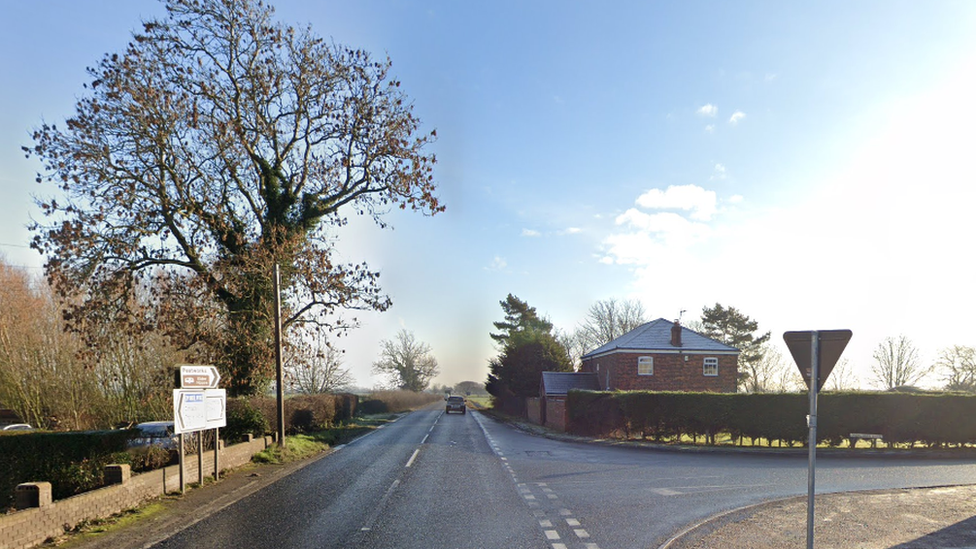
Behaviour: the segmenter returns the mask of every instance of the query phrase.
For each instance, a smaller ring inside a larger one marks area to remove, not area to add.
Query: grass
[[[81,545],[104,534],[118,530],[159,514],[166,510],[169,503],[176,499],[175,496],[164,496],[150,501],[136,508],[128,509],[106,518],[84,521],[78,524],[63,536],[45,542],[41,547],[51,547],[70,548]]]
[[[491,407],[491,395],[473,395],[471,396],[467,396],[466,399],[475,409],[486,409]]]
[[[396,418],[397,414],[381,414],[379,415],[359,417],[330,429],[311,433],[285,436],[285,449],[276,444],[253,456],[252,461],[259,463],[271,463],[276,464],[293,462],[309,458],[333,446],[344,444],[355,438],[375,429],[379,426]]]

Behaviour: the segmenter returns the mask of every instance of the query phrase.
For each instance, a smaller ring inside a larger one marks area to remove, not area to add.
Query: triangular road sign
[[[784,333],[784,339],[808,387],[811,387],[812,339],[815,333],[818,339],[819,357],[818,373],[819,380],[817,391],[821,389],[852,336],[852,330],[795,331]]]

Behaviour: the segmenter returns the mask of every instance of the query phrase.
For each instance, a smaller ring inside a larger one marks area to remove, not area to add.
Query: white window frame
[[[653,361],[653,356],[642,356],[638,357],[637,370],[637,375],[643,375],[651,376],[654,374]],[[648,366],[645,371],[642,372],[642,366]]]
[[[714,377],[719,375],[718,361],[718,357],[705,357],[703,360],[703,376]]]

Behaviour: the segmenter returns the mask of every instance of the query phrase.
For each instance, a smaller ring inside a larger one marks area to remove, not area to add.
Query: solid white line
[[[416,449],[411,457],[407,463],[405,467],[410,468],[419,453],[420,449]]]

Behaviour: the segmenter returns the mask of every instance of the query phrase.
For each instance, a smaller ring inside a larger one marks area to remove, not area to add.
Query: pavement
[[[188,489],[184,495],[168,495],[157,499],[161,507],[145,517],[103,529],[96,525],[84,533],[69,535],[42,546],[64,549],[147,549],[240,500],[334,452],[331,448],[324,452],[306,460],[284,464],[249,464],[239,468],[223,472],[219,481],[206,481],[203,486]]]
[[[976,548],[976,486],[951,486],[935,488],[888,490],[823,494],[816,496],[814,507],[814,547],[821,549],[867,549]],[[807,547],[807,495],[765,503],[732,511],[709,519],[681,532],[658,549],[782,549]]]
[[[820,549],[900,549],[933,548],[976,549],[976,485],[818,494],[815,500],[814,546]],[[329,454],[330,450],[309,460],[282,465],[249,465],[223,475],[220,481],[189,490],[185,495],[162,498],[163,510],[126,526],[111,528],[107,532],[82,535],[58,541],[57,547],[92,549],[145,549],[274,482]],[[656,549],[785,549],[807,547],[807,499],[805,495],[731,510],[688,527]]]

